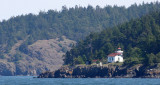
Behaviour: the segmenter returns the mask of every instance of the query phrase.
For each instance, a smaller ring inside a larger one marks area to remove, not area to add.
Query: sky
[[[37,14],[41,11],[46,11],[52,9],[52,10],[56,10],[60,11],[63,5],[64,6],[65,6],[69,8],[71,7],[75,7],[75,5],[86,7],[86,6],[91,5],[94,7],[96,7],[98,5],[101,7],[103,7],[107,5],[111,5],[111,6],[115,5],[120,6],[124,6],[129,7],[130,5],[135,3],[140,4],[144,1],[144,3],[145,3],[149,2],[147,3],[158,1],[160,1],[160,0],[0,0],[0,21],[9,19],[11,17],[20,15],[24,14],[23,15],[30,13]]]

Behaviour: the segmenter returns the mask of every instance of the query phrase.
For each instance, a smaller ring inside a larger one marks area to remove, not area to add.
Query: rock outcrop
[[[72,40],[66,39],[66,37],[62,36],[64,37],[54,39],[44,40],[39,40],[32,44],[27,47],[27,53],[22,53],[24,52],[19,51],[19,48],[23,42],[22,40],[21,40],[14,45],[8,54],[4,54],[5,58],[4,59],[0,59],[0,75],[5,76],[23,75],[37,75],[43,72],[48,71],[54,71],[60,68],[63,64],[63,57],[62,57],[65,53],[67,51],[71,49],[72,44],[75,44],[76,42]]]
[[[66,66],[62,67],[58,70],[51,72],[46,72],[42,73],[37,77],[40,78],[141,78],[139,77],[144,78],[160,78],[160,69],[154,69],[150,70],[146,69],[145,70],[143,69],[142,71],[142,69],[144,66],[140,64],[130,67],[116,66],[112,65],[104,66],[82,66],[72,67]],[[142,73],[143,72],[145,73]]]

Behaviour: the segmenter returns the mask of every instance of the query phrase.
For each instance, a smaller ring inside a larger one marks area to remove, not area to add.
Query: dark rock
[[[40,78],[140,78],[138,77],[145,78],[160,78],[160,70],[159,68],[149,69],[148,69],[144,66],[140,64],[130,67],[116,66],[112,65],[106,66],[82,66],[72,67],[66,66],[62,67],[58,70],[57,70],[54,72],[48,72],[42,73],[37,77]]]

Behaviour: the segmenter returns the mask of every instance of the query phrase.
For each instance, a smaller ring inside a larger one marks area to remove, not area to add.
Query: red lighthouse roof
[[[121,53],[112,53],[107,56],[109,57],[114,57],[118,55],[121,55]]]
[[[122,49],[120,47],[117,49]]]

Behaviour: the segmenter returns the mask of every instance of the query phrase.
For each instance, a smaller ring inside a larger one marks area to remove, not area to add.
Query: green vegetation
[[[41,11],[38,15],[30,14],[13,17],[8,20],[3,20],[0,24],[0,54],[7,53],[9,53],[12,46],[19,40],[24,40],[25,42],[20,46],[19,50],[24,53],[28,55],[27,46],[33,43],[38,40],[48,39],[60,37],[61,39],[61,36],[65,36],[70,39],[78,41],[82,39],[82,40],[88,35],[93,32],[99,32],[104,29],[118,25],[133,19],[141,17],[141,16],[153,11],[158,11],[160,10],[160,6],[158,2],[154,3],[146,4],[139,5],[135,4],[129,7],[129,8],[113,6],[114,7],[108,6],[101,8],[98,5],[95,9],[91,6],[85,7],[80,7],[76,6],[73,8],[68,8],[64,6],[63,6],[61,11],[60,12],[52,10],[50,10],[47,12],[43,12]],[[113,44],[109,43],[107,43],[101,50],[97,50],[96,58],[97,57],[101,57],[102,60],[106,54],[107,51],[107,54],[113,51]],[[89,39],[96,36],[97,35],[92,34],[87,38]],[[94,42],[89,41],[85,44],[90,43],[96,43]],[[115,33],[115,34],[119,32],[118,29]],[[99,44],[100,46],[96,47],[99,49],[98,47],[103,47]],[[91,50],[89,46],[86,47]],[[120,36],[118,37],[124,36],[120,34]],[[152,39],[152,35],[151,37],[148,39]],[[88,56],[89,54],[84,54]],[[96,42],[97,44],[100,42]],[[104,37],[106,36],[101,36]],[[85,49],[84,52],[86,51]]]
[[[39,73],[45,70],[54,70],[58,68],[63,64],[62,60],[63,58],[66,65],[74,65],[76,66],[81,65],[85,65],[87,60],[89,65],[92,61],[94,64],[94,66],[101,61],[105,62],[104,66],[111,65],[107,63],[107,55],[115,51],[120,46],[124,52],[125,63],[111,63],[114,65],[128,65],[130,66],[138,64],[142,64],[153,67],[156,66],[160,66],[160,58],[160,3],[158,2],[153,3],[138,5],[135,4],[127,8],[123,7],[113,6],[114,7],[108,6],[102,8],[98,6],[94,9],[92,6],[84,7],[80,7],[76,6],[72,8],[68,8],[64,6],[61,11],[50,10],[47,12],[41,12],[37,15],[31,14],[23,15],[15,17],[12,17],[8,20],[3,20],[0,24],[0,51],[1,71],[0,75],[24,75],[32,73],[33,71]],[[61,55],[66,51],[66,55],[64,55],[64,59]],[[72,47],[70,51],[67,50]]]
[[[99,59],[100,60],[106,60],[106,55],[114,51],[115,50],[115,46],[121,46],[126,51],[127,48],[123,46],[128,46],[129,51],[126,52],[132,52],[132,54],[126,53],[125,55],[129,56],[133,54],[135,55],[133,56],[139,57],[144,56],[144,53],[143,53],[144,49],[140,49],[143,47],[138,46],[134,46],[134,44],[127,45],[129,44],[127,43],[132,43],[136,41],[130,42],[131,41],[124,42],[122,41],[126,41],[123,39],[131,39],[135,40],[136,36],[139,34],[134,31],[139,30],[141,30],[141,28],[148,28],[149,31],[150,29],[150,24],[147,23],[149,22],[139,24],[136,27],[135,25],[141,21],[133,23],[129,23],[129,26],[126,25],[122,28],[126,28],[130,29],[135,28],[136,30],[122,32],[122,30],[119,30],[120,26],[116,28],[116,26],[134,19],[139,18],[151,12],[158,11],[160,10],[160,6],[159,2],[154,2],[156,3],[145,4],[139,5],[135,4],[129,7],[129,8],[114,6],[113,7],[109,6],[102,8],[98,6],[95,8],[89,5],[88,7],[80,7],[76,6],[72,8],[68,8],[64,6],[63,6],[61,11],[50,10],[47,12],[40,11],[38,15],[31,14],[23,15],[15,17],[12,17],[8,20],[3,20],[0,24],[0,57],[1,59],[5,59],[5,55],[7,54],[12,59],[6,58],[10,61],[16,61],[21,60],[22,56],[21,53],[17,55],[13,56],[14,55],[10,56],[9,53],[13,45],[19,41],[19,40],[23,40],[24,41],[19,48],[15,49],[28,55],[29,55],[29,52],[27,47],[32,44],[38,40],[46,40],[55,38],[59,37],[62,41],[64,36],[67,38],[72,40],[79,41],[78,46],[82,47],[80,48],[73,48],[69,53],[68,51],[66,55],[68,55],[72,54],[70,59],[65,59],[66,64],[72,63],[83,63],[87,60]],[[145,33],[141,34],[137,41],[141,40],[142,41],[146,41],[146,37],[143,36],[151,35],[147,38],[150,42],[146,43],[147,45],[153,43],[152,45],[154,46],[153,42],[157,39],[151,34],[147,32],[143,32]],[[105,29],[109,29],[101,33],[101,35],[93,32],[99,32]],[[154,23],[152,23],[157,29],[157,25],[155,25],[158,21]],[[63,52],[67,52],[66,48],[63,48]],[[154,51],[154,49],[149,49],[147,49],[146,52],[151,52],[147,50],[151,50]],[[143,26],[145,26],[146,27],[141,26],[141,24],[148,24]],[[156,49],[155,50],[155,56],[158,50]],[[86,36],[88,36],[85,41],[82,40],[84,40]],[[79,56],[83,58],[82,59],[77,57]],[[111,28],[114,27],[113,30],[108,28]],[[130,35],[130,32],[134,34]],[[124,34],[128,32],[128,35]],[[77,62],[72,62],[75,60]],[[132,24],[136,24],[132,26]],[[92,34],[89,36],[87,35]],[[152,47],[151,45],[148,46]],[[148,21],[148,19],[145,20]],[[157,32],[159,31],[154,31]],[[108,42],[110,43],[105,43]],[[144,42],[139,42],[142,43]],[[133,48],[136,47],[138,48]],[[139,49],[138,51],[136,50]],[[74,58],[76,59],[71,59]]]
[[[153,66],[158,63],[160,63],[160,12],[156,11],[156,12],[151,13],[142,17],[142,18],[134,20],[131,20],[130,22],[120,25],[114,27],[109,29],[103,30],[102,32],[98,33],[93,33],[88,36],[85,40],[79,42],[77,46],[73,47],[70,51],[68,51],[64,58],[65,64],[71,64],[75,61],[72,61],[79,56],[81,56],[83,60],[83,56],[86,56],[87,60],[92,60],[97,59],[102,60],[107,57],[108,54],[115,51],[119,46],[124,50],[124,55],[125,61],[123,65],[128,65],[143,64],[147,66]],[[78,63],[73,63],[76,64]]]

